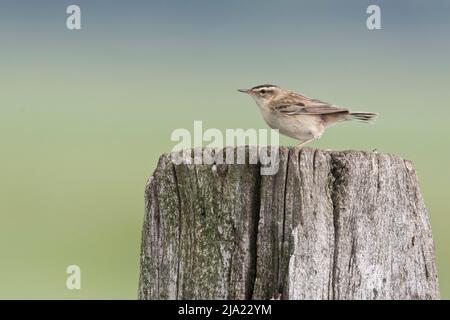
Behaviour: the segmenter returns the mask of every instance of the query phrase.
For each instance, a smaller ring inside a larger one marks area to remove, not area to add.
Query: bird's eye
[[[267,90],[264,89],[260,90],[261,95],[262,94],[265,94],[267,92],[265,91]]]

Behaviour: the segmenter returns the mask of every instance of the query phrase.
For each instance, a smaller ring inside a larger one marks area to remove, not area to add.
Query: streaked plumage
[[[282,134],[301,141],[299,147],[315,139],[319,139],[326,128],[338,122],[354,119],[365,122],[369,122],[376,118],[376,113],[364,112],[352,112],[348,109],[315,99],[310,98],[301,94],[286,90],[274,85],[265,84],[248,89],[239,91],[249,94],[254,98],[261,111],[263,117],[266,122],[271,128],[279,130]]]

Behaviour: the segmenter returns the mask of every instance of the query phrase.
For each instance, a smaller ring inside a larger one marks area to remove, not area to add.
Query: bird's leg
[[[308,139],[302,142],[301,142],[294,147],[295,148],[300,148],[312,141],[316,139],[314,138],[310,138],[312,139]]]

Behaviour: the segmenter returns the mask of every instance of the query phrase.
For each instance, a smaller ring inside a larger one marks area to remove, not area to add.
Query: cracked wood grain
[[[145,213],[142,234],[139,291],[139,299],[269,299],[280,292],[282,299],[439,299],[439,293],[431,228],[413,164],[394,155],[355,151],[325,151],[307,148],[299,150],[279,147],[279,172],[270,176],[260,175],[260,164],[229,165],[225,164],[173,164],[168,155],[161,156],[156,169],[145,189]]]

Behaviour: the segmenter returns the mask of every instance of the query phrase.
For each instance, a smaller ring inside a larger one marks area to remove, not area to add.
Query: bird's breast
[[[296,116],[288,115],[284,115],[274,111],[266,110],[262,108],[261,110],[263,118],[269,126],[273,129],[278,129],[281,134],[288,136],[292,138],[300,140],[309,139],[316,136],[320,136],[323,130],[323,127],[319,118],[313,115],[300,115]]]

